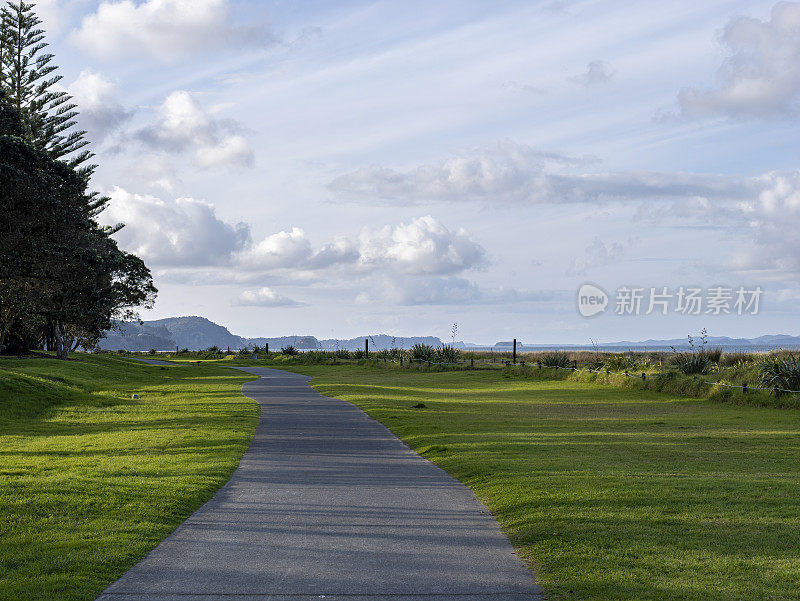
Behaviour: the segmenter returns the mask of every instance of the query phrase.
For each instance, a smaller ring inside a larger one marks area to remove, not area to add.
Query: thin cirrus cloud
[[[585,72],[577,76],[570,78],[573,82],[589,87],[607,83],[613,78],[613,72],[605,61],[599,60],[589,62]]]
[[[359,294],[356,300],[359,304],[369,304],[378,303],[405,306],[459,305],[468,304],[482,305],[562,302],[569,299],[571,294],[561,290],[521,290],[506,287],[494,288],[482,286],[475,282],[459,276],[408,278],[399,277],[395,275],[387,275],[372,281],[372,285],[366,291]]]
[[[304,306],[304,303],[298,302],[280,294],[268,287],[262,287],[256,290],[248,290],[243,292],[232,301],[232,305],[241,306],[268,307],[295,307]]]
[[[641,200],[645,198],[671,198],[693,196],[725,198],[744,198],[749,191],[739,178],[707,174],[636,171],[610,172],[586,171],[592,160],[536,151],[526,146],[507,141],[494,146],[403,171],[384,167],[364,167],[337,177],[327,187],[341,198],[357,201],[419,202],[442,201],[456,202],[465,201],[543,203],[570,203],[606,200]]]
[[[151,148],[174,153],[188,153],[192,155],[197,166],[201,168],[226,167],[251,167],[254,160],[254,153],[248,141],[239,133],[241,126],[234,121],[215,118],[207,112],[189,91],[180,90],[171,93],[157,109],[157,118],[155,123],[140,130],[136,135],[141,141]]]
[[[579,257],[573,258],[567,271],[567,275],[584,275],[600,267],[618,263],[623,258],[625,251],[625,246],[618,242],[606,243],[596,236],[588,246],[583,256]]]
[[[107,61],[146,56],[164,62],[170,62],[183,57],[204,52],[211,52],[227,46],[238,46],[265,47],[274,41],[274,36],[266,24],[244,25],[236,22],[231,2],[227,0],[148,0],[138,4],[130,0],[101,2],[96,11],[84,17],[80,27],[71,34],[71,41],[85,52],[99,59]]]
[[[742,117],[771,117],[797,114],[800,97],[800,2],[778,2],[772,9],[770,19],[765,21],[750,17],[741,16],[732,18],[720,33],[720,41],[727,51],[727,56],[716,75],[716,84],[708,87],[691,87],[683,89],[678,96],[682,114],[694,118],[723,115]]]

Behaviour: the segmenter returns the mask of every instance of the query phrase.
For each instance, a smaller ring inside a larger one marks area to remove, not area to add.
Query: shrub
[[[157,353],[156,349],[152,348],[149,350],[149,354],[152,355],[156,355]]]
[[[706,355],[706,356],[712,363],[719,364],[721,359],[722,353],[722,347],[715,347],[708,349],[704,349],[700,352]]]
[[[220,351],[219,347],[215,345],[212,345],[206,349],[206,352],[210,353],[215,354],[219,353]]]
[[[699,374],[703,374],[707,373],[712,363],[708,353],[702,352],[691,352],[679,353],[673,356],[672,363],[678,367],[683,373],[688,375]]]
[[[418,343],[411,348],[411,360],[426,361],[432,362],[436,360],[436,349],[432,346],[424,344]]]
[[[759,367],[761,385],[776,389],[776,395],[782,394],[779,389],[794,391],[800,391],[800,356],[788,355],[789,356],[774,358],[769,358],[763,361]]]
[[[288,345],[286,346],[281,348],[280,352],[284,355],[289,356],[294,356],[299,354],[299,351],[292,345]]]
[[[730,367],[734,366],[738,367],[755,362],[756,357],[753,353],[737,352],[733,352],[731,353],[725,352],[719,360],[719,365],[726,367]]]
[[[364,359],[366,358],[366,354],[364,350],[358,349],[360,350],[353,351],[351,354],[352,358],[358,360]]]
[[[627,354],[616,354],[611,357],[605,362],[604,367],[611,371],[619,372],[632,370],[636,370],[638,367],[638,363],[635,357],[631,353]]]
[[[563,352],[556,352],[552,353],[548,353],[541,356],[540,360],[543,365],[549,367],[556,367],[567,368],[571,366],[571,363],[568,354]]]
[[[461,356],[460,350],[450,345],[443,345],[438,349],[437,349],[435,357],[437,362],[444,363],[459,363]]]
[[[353,357],[352,356],[351,352],[345,349],[336,349],[338,350],[334,351],[334,356],[339,359],[350,359]]]

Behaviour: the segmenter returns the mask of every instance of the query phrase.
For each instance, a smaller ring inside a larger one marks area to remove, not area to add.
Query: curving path
[[[531,573],[518,559],[493,518],[467,488],[405,446],[382,425],[351,404],[321,395],[308,386],[309,377],[273,369],[241,368],[262,378],[245,384],[242,392],[261,404],[262,418],[250,447],[229,482],[160,545],[99,597],[101,601],[299,601],[322,599],[333,601],[514,601],[543,599]]]

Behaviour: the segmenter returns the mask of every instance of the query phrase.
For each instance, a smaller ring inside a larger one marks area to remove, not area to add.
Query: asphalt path
[[[333,601],[514,601],[543,599],[541,591],[490,514],[469,489],[409,449],[387,429],[350,403],[320,395],[308,385],[309,377],[267,368],[240,368],[261,378],[243,385],[243,393],[261,404],[261,420],[250,446],[229,482],[151,553],[99,596],[100,601],[302,601],[322,598]]]

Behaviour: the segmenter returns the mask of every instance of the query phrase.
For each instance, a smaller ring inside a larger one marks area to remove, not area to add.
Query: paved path
[[[263,377],[242,387],[245,394],[261,403],[262,419],[251,445],[230,481],[147,557],[99,596],[102,601],[300,601],[325,598],[329,601],[526,601],[543,599],[530,571],[517,559],[495,521],[467,488],[409,449],[380,424],[347,402],[322,396],[307,385],[308,377],[265,368],[242,368]]]

